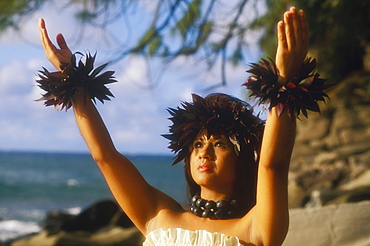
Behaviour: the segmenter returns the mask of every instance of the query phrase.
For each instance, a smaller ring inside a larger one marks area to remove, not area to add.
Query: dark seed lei
[[[192,199],[190,205],[190,211],[196,215],[200,217],[218,219],[229,219],[238,217],[237,208],[237,204],[236,200],[227,201],[225,200],[220,200],[216,202],[211,200],[206,200],[202,198],[198,195],[195,195]]]

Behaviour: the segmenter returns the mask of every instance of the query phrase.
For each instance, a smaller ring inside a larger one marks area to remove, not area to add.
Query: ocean
[[[53,210],[60,210],[72,213],[76,213],[100,200],[113,198],[105,181],[96,164],[88,153],[56,153],[10,152],[0,151],[0,243],[25,234],[40,231],[44,219],[47,212]],[[131,160],[150,184],[166,193],[181,203],[186,202],[186,187],[184,177],[183,165],[179,164],[171,166],[173,156],[131,155],[126,156]]]

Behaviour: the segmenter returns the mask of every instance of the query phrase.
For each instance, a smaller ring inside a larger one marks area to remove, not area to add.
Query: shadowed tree
[[[289,5],[293,5],[305,10],[308,20],[310,28],[310,54],[319,60],[318,67],[324,76],[330,77],[332,81],[337,82],[353,72],[364,69],[364,59],[366,55],[366,50],[370,42],[370,1],[358,0],[265,0],[268,10],[265,15],[255,20],[251,26],[255,28],[264,28],[266,31],[260,42],[262,49],[270,56],[274,54],[276,45],[274,37],[275,33],[272,25],[279,17],[279,13]]]
[[[206,65],[208,69],[213,69],[216,65],[221,71],[221,77],[219,85],[226,85],[226,65],[229,61],[233,66],[245,62],[244,58],[248,51],[247,34],[251,30],[247,27],[257,15],[258,11],[256,0],[229,1],[225,0],[162,0],[154,1],[126,0],[122,1],[108,0],[71,0],[57,4],[69,6],[73,5],[76,10],[75,16],[81,23],[103,29],[118,21],[122,21],[122,29],[126,28],[125,32],[128,33],[135,28],[131,33],[133,37],[128,41],[121,44],[112,61],[117,62],[132,54],[141,55],[145,57],[154,58],[161,57],[166,65],[178,57],[192,57]],[[43,6],[48,1],[24,0],[22,5],[17,5],[17,1],[10,1],[15,7],[7,10],[7,21],[2,24],[1,29],[21,27],[21,19],[27,17],[26,12],[32,13]],[[147,22],[146,28],[140,33],[130,21],[137,15],[142,15],[143,22]],[[132,38],[136,42],[131,42]]]
[[[46,0],[0,0],[0,32],[2,32],[9,28],[19,29],[21,25],[22,20],[31,15],[35,11],[42,7]]]
[[[110,26],[117,22],[121,23],[122,29],[117,31],[127,34],[125,38],[120,38],[112,33],[113,38],[119,41],[112,62],[117,62],[132,54],[140,55],[149,58],[163,58],[164,66],[180,57],[190,57],[207,65],[207,69],[220,69],[221,73],[220,83],[214,86],[226,85],[226,64],[230,63],[234,65],[245,64],[248,53],[248,35],[261,33],[260,46],[267,56],[274,57],[276,46],[276,22],[281,19],[281,13],[290,6],[294,5],[305,10],[310,24],[310,39],[312,56],[318,57],[319,63],[319,68],[323,75],[331,78],[335,81],[340,79],[352,72],[363,68],[363,62],[370,37],[370,1],[356,0],[237,0],[233,1],[223,0],[133,0],[66,0],[57,2],[62,8],[73,7],[77,19],[84,25],[88,25],[105,30]],[[0,1],[0,32],[10,28],[20,29],[23,20],[41,7],[47,2],[57,3],[52,0],[12,0],[8,1]],[[139,18],[141,27],[136,26]]]

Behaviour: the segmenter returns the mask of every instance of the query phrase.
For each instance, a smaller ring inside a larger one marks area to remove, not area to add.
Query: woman
[[[184,245],[187,241],[191,245],[281,245],[287,233],[288,227],[287,182],[289,164],[295,137],[295,119],[287,109],[281,110],[276,106],[271,108],[265,125],[259,158],[250,158],[251,162],[259,161],[258,171],[254,172],[250,182],[252,186],[256,183],[256,188],[252,187],[253,199],[242,203],[242,213],[227,218],[207,217],[187,211],[177,202],[165,194],[149,185],[131,162],[116,150],[108,132],[97,110],[90,100],[85,100],[85,92],[81,90],[73,99],[73,107],[76,121],[92,156],[98,165],[118,203],[137,227],[147,238],[145,245],[162,244]],[[237,168],[239,159],[243,159],[243,151],[238,140],[223,129],[214,130],[211,126],[209,129],[198,129],[193,140],[179,148],[172,146],[180,159],[184,159],[190,171],[188,175],[197,188],[195,192],[200,196],[193,199],[218,200],[232,201],[235,197],[243,197],[245,189],[235,189],[241,186],[237,181],[239,173]],[[275,61],[279,74],[279,82],[283,85],[298,74],[308,50],[308,29],[304,12],[293,7],[284,13],[283,20],[278,23],[278,47]],[[54,66],[60,70],[62,64],[70,64],[72,53],[60,33],[56,38],[59,49],[53,45],[48,36],[44,21],[40,19],[41,40],[47,57]],[[174,143],[176,139],[176,132],[172,131],[167,137]],[[256,133],[261,132],[261,122],[256,120]],[[181,108],[169,112],[176,118]],[[202,101],[207,100],[196,96],[194,100]],[[254,153],[260,149],[255,147],[250,153]],[[218,102],[221,95],[216,95]],[[192,207],[193,212],[198,209]],[[231,103],[235,106],[238,102]]]

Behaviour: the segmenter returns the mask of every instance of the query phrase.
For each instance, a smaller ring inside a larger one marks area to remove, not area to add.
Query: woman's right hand
[[[281,77],[285,83],[291,79],[297,76],[299,72],[303,62],[307,54],[309,45],[308,40],[308,26],[305,14],[302,10],[297,11],[295,7],[291,7],[289,10],[284,13],[283,20],[279,22],[277,27],[278,33],[278,45],[277,50],[276,57],[275,61]]]
[[[72,53],[70,49],[69,49],[65,40],[62,34],[58,33],[56,36],[56,40],[59,47],[59,49],[52,43],[48,35],[46,28],[44,19],[40,19],[39,22],[39,27],[41,39],[41,42],[45,52],[47,59],[59,70],[61,70],[61,65],[64,64],[70,64],[71,62]]]

